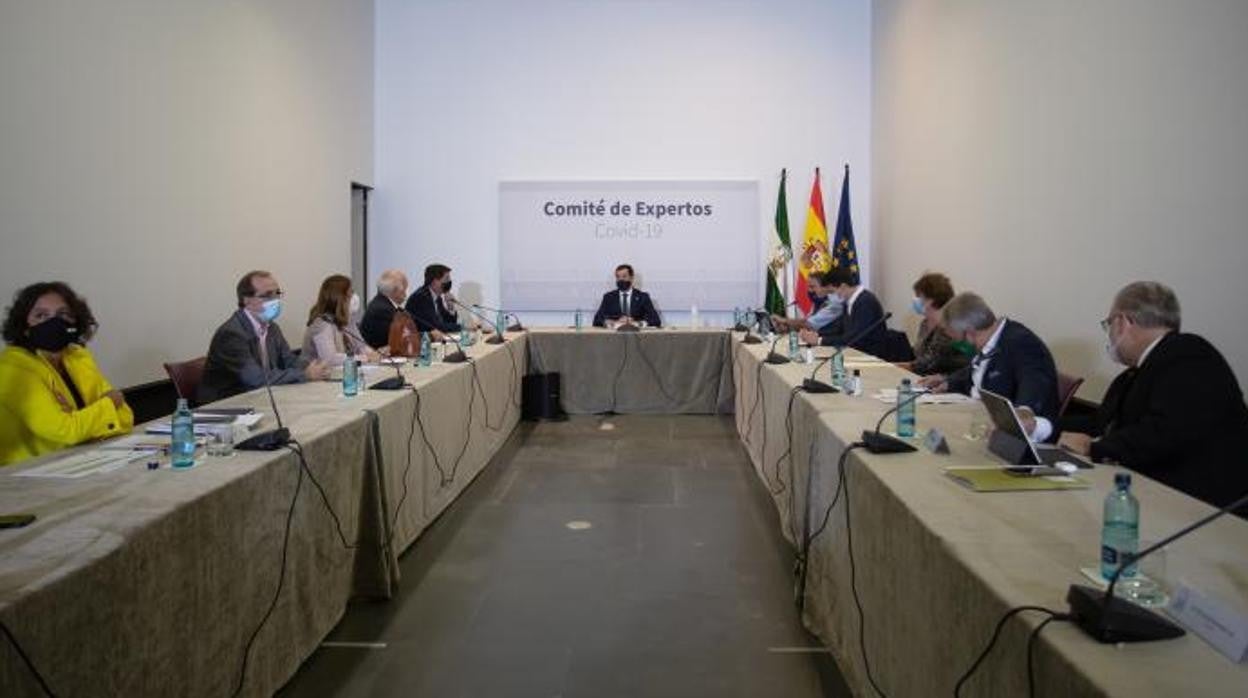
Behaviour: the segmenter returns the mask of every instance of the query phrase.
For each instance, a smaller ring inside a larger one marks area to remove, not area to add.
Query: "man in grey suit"
[[[281,312],[283,291],[271,273],[257,270],[244,275],[237,285],[238,310],[217,329],[211,341],[197,398],[201,405],[264,386],[266,381],[271,384],[283,384],[325,379],[329,374],[328,366],[318,360],[309,362],[294,355],[275,321]]]

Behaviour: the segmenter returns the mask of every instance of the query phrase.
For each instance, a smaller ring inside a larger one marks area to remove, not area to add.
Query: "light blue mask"
[[[259,317],[263,322],[270,323],[274,321],[280,316],[282,309],[282,299],[272,299],[264,302],[260,312]]]
[[[912,301],[912,309],[916,314],[921,315],[925,314],[924,304],[921,298],[915,297]]]

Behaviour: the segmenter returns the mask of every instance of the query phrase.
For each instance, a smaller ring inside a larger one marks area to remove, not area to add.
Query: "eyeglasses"
[[[284,297],[284,293],[280,288],[263,294],[254,294],[253,297],[266,301]]]
[[[1119,313],[1114,313],[1099,322],[1100,326],[1104,332],[1108,332],[1111,326],[1112,326],[1113,320],[1122,315]]]

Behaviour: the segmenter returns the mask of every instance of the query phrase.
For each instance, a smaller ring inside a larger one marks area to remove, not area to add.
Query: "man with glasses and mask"
[[[1065,421],[1059,444],[1096,462],[1113,461],[1218,507],[1223,506],[1248,492],[1248,411],[1234,373],[1218,350],[1200,336],[1180,332],[1181,312],[1174,291],[1157,282],[1134,282],[1119,290],[1101,327],[1107,334],[1106,352],[1113,361],[1126,367],[1111,384],[1094,417]]]
[[[615,270],[616,289],[605,294],[593,319],[593,325],[598,327],[615,326],[626,324],[643,323],[651,327],[661,327],[662,320],[649,295],[634,287],[634,270],[630,264],[619,264]]]
[[[268,271],[252,271],[242,277],[236,287],[238,310],[217,329],[211,341],[197,398],[200,405],[271,384],[283,384],[326,379],[329,375],[329,367],[321,361],[308,361],[295,356],[275,321],[281,313],[283,293],[276,279]]]
[[[1017,408],[1022,425],[1034,442],[1050,441],[1057,437],[1056,422],[1059,406],[1056,366],[1050,351],[1041,339],[1019,322],[995,315],[984,299],[973,293],[962,293],[951,299],[941,311],[941,328],[955,341],[968,341],[976,351],[969,371],[922,377],[917,383],[936,392],[958,392],[978,398],[981,389],[1000,395],[1010,400]]]

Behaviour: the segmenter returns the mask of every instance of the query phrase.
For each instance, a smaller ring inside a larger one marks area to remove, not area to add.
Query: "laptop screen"
[[[1033,443],[1024,430],[1018,418],[1016,409],[1008,399],[998,394],[981,389],[980,393],[982,401],[995,427],[1025,444],[1034,464],[1043,463]]]

